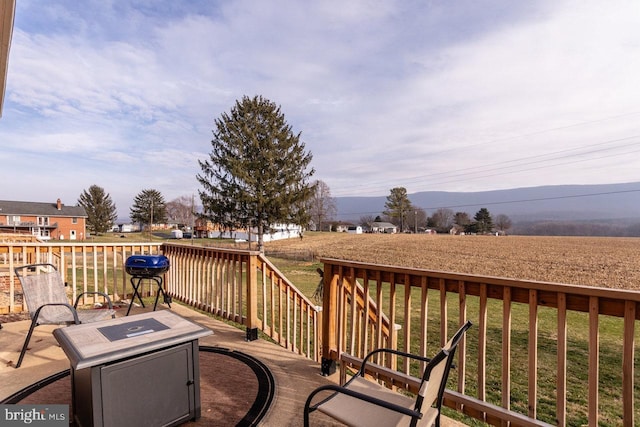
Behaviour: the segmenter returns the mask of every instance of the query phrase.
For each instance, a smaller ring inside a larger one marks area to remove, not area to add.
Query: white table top
[[[161,310],[141,314],[91,323],[70,326],[54,330],[53,334],[70,361],[73,369],[81,369],[120,360],[140,354],[194,340],[212,334],[212,331],[194,323],[168,310]],[[124,331],[133,331],[124,335],[119,339],[110,340],[100,329],[111,326],[121,326]],[[155,330],[143,327],[145,319],[154,319],[167,328],[162,330]]]

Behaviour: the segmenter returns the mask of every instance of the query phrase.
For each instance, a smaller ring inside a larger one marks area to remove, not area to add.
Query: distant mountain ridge
[[[466,212],[472,217],[481,208],[487,208],[494,217],[499,214],[506,214],[514,221],[544,221],[627,220],[640,219],[640,182],[614,184],[541,186],[478,192],[456,192],[428,191],[409,194],[409,198],[414,206],[424,209],[430,217],[438,208],[448,208],[456,212]],[[381,215],[387,199],[385,195],[375,197],[335,197],[339,221],[357,222],[360,217],[368,215]]]

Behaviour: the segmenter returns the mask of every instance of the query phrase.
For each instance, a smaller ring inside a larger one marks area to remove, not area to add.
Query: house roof
[[[8,66],[9,53],[13,30],[16,0],[0,0],[0,118],[2,115],[2,111],[5,95]]]
[[[385,228],[396,228],[396,225],[393,224],[388,222],[373,222],[372,225],[372,227]]]
[[[81,206],[67,206],[61,203],[61,208],[59,211],[57,207],[57,202],[50,203],[42,202],[4,201],[0,199],[0,215],[46,216],[69,217],[87,217],[85,209]]]

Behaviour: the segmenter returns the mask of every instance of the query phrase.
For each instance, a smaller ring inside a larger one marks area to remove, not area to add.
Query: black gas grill
[[[146,278],[150,278],[156,276],[160,276],[168,270],[170,265],[167,257],[163,255],[134,255],[127,258],[125,265],[126,272],[133,276]]]
[[[163,288],[163,274],[167,272],[170,266],[169,259],[163,255],[134,255],[127,258],[125,265],[126,272],[131,276],[130,280],[133,287],[133,293],[129,307],[127,311],[128,316],[132,307],[136,296],[137,296],[142,306],[145,307],[144,303],[141,297],[139,290],[140,285],[144,279],[154,280],[158,287],[158,291],[154,305],[155,312],[160,294],[163,294],[163,300],[170,308],[171,297],[166,294]]]

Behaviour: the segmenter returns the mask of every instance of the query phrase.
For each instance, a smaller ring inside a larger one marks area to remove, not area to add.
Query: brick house
[[[55,203],[28,202],[14,201],[0,201],[0,232],[20,234],[28,234],[37,237],[42,240],[84,240],[86,236],[86,225],[87,215],[85,209],[80,206],[65,206],[59,198]]]

